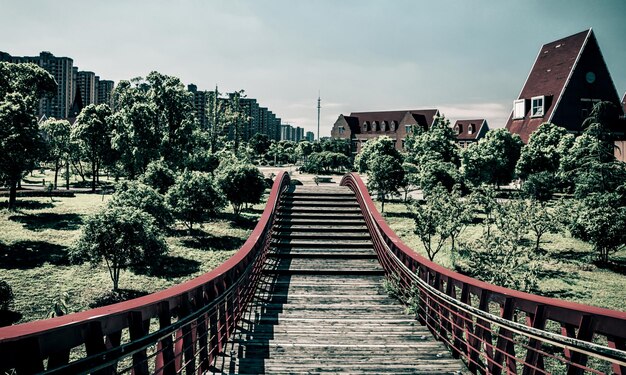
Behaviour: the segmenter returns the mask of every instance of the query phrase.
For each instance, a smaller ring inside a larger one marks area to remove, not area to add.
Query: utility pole
[[[317,110],[317,134],[318,142],[322,141],[321,140],[320,133],[320,115],[321,103],[320,92],[318,91]]]

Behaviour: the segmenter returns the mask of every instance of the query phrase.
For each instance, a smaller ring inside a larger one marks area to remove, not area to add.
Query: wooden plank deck
[[[456,374],[468,372],[460,360],[453,359],[448,350],[411,316],[405,314],[403,306],[387,295],[382,285],[384,277],[383,271],[378,263],[362,216],[353,210],[358,207],[351,191],[341,187],[314,187],[298,186],[295,191],[287,195],[278,217],[276,236],[254,299],[223,354],[215,363],[214,374],[305,374],[328,373],[357,374]]]

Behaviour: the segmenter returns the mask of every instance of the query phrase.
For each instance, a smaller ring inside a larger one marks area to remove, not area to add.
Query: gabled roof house
[[[366,112],[352,112],[349,116],[340,115],[334,124],[330,134],[332,138],[350,139],[351,143],[351,148],[354,153],[358,153],[366,142],[370,139],[376,138],[385,135],[393,139],[397,150],[402,150],[406,136],[414,128],[418,126],[425,130],[429,129],[432,125],[435,119],[439,114],[438,109],[426,109],[424,110],[410,110],[388,111]]]
[[[566,128],[570,133],[579,134],[583,131],[582,124],[589,114],[594,104],[600,101],[610,101],[621,107],[620,100],[592,29],[590,29],[544,45],[540,49],[534,64],[518,97],[513,103],[513,109],[505,127],[511,132],[518,134],[526,144],[531,134],[544,122],[550,122]],[[620,135],[624,136],[624,129],[611,129]]]
[[[468,147],[472,143],[478,142],[482,138],[483,138],[489,129],[486,119],[474,119],[472,120],[457,120],[454,125],[453,128],[456,134],[457,140],[457,144],[462,148]]]

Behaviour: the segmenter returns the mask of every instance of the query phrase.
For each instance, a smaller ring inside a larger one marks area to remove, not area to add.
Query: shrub
[[[202,172],[185,170],[176,180],[175,184],[171,187],[166,196],[166,201],[171,208],[172,212],[176,218],[186,223],[190,231],[193,229],[193,224],[215,216],[226,205],[226,201],[221,191],[210,174]]]
[[[157,160],[159,161],[154,161],[148,164],[146,171],[140,178],[140,182],[150,186],[155,189],[161,194],[165,194],[168,190],[175,182],[175,174],[167,165],[163,160]]]
[[[152,216],[157,224],[161,229],[165,229],[173,223],[173,217],[165,201],[164,197],[151,187],[141,183],[133,181],[125,181],[120,183],[116,187],[116,191],[109,202],[109,207],[118,206],[130,206],[144,211]]]
[[[243,204],[252,204],[260,202],[265,190],[265,182],[260,170],[252,165],[243,165],[239,164],[227,168],[222,171],[219,176],[219,184],[227,200],[231,202],[235,214],[239,215]]]
[[[540,201],[549,201],[553,195],[557,184],[557,180],[552,172],[545,171],[532,174],[528,176],[526,181],[522,184],[522,192],[526,197]]]
[[[168,248],[152,216],[139,209],[127,206],[113,206],[105,209],[89,217],[84,227],[79,240],[75,247],[70,250],[70,258],[75,261],[87,261],[96,264],[104,260],[108,268],[113,284],[113,290],[118,290],[121,270],[128,268],[150,268],[156,266],[161,256],[167,253]]]

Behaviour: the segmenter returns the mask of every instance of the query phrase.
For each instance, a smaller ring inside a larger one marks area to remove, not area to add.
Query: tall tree
[[[47,145],[48,157],[55,165],[54,186],[55,190],[57,187],[58,172],[62,165],[62,162],[65,161],[66,171],[66,188],[69,189],[69,166],[70,142],[70,123],[66,120],[57,120],[52,118],[43,122],[40,127],[42,134]]]
[[[384,207],[387,195],[397,193],[398,190],[404,182],[404,171],[400,160],[390,155],[384,154],[376,154],[368,159],[368,178],[367,187],[371,190],[376,191],[381,201],[381,211],[384,212]]]
[[[354,163],[355,169],[361,173],[364,173],[368,171],[368,167],[369,159],[377,155],[388,155],[399,161],[401,164],[403,160],[402,156],[395,147],[395,142],[390,138],[386,136],[382,136],[368,141],[363,147],[360,152],[355,158]]]
[[[512,134],[505,129],[495,129],[487,132],[486,136],[477,143],[471,145],[462,153],[462,172],[467,181],[475,185],[483,183],[493,184],[497,186],[509,183],[514,178],[515,167],[520,155],[521,149],[523,144],[518,134]]]
[[[95,193],[96,183],[101,165],[111,153],[111,135],[110,122],[111,110],[109,106],[105,104],[96,105],[90,104],[82,110],[73,126],[71,133],[71,137],[78,142],[83,155],[89,160],[91,164],[92,176],[91,191]]]
[[[541,172],[546,172],[555,173],[559,167],[561,156],[561,145],[569,142],[569,138],[574,136],[567,133],[566,129],[550,123],[544,123],[535,131],[531,134],[528,144],[521,149],[520,157],[516,165],[516,172],[519,177],[525,180],[529,175]]]
[[[5,180],[10,188],[8,209],[14,210],[16,202],[16,189],[24,171],[31,169],[36,161],[40,158],[43,144],[40,136],[36,117],[38,101],[42,96],[54,93],[56,89],[56,84],[52,76],[41,68],[33,64],[13,64],[0,62],[0,179]]]

